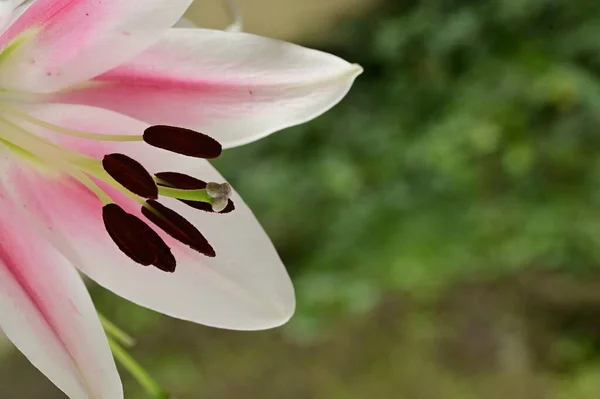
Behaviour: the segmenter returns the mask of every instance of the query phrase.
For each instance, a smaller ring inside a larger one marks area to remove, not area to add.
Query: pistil
[[[162,186],[159,186],[158,190],[159,194],[163,196],[170,197],[182,200],[199,201],[208,203],[212,205],[214,198],[208,194],[206,189],[198,189],[194,190],[186,189],[181,189]]]

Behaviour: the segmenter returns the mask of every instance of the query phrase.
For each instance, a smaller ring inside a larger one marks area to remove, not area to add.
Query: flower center
[[[206,182],[184,174],[175,172],[160,172],[153,176],[140,163],[126,155],[118,153],[106,154],[101,160],[62,146],[22,127],[21,121],[56,133],[94,141],[137,142],[187,156],[208,159],[219,157],[222,149],[221,145],[209,136],[191,130],[170,126],[151,126],[139,135],[111,135],[76,130],[53,124],[11,107],[0,104],[0,143],[18,155],[42,168],[67,174],[88,188],[103,203],[102,216],[108,234],[122,252],[137,263],[147,266],[151,265],[168,272],[175,272],[176,261],[168,245],[146,222],[127,212],[104,190],[96,182],[102,182],[121,192],[141,205],[141,212],[150,222],[173,238],[206,256],[212,257],[216,256],[214,249],[197,229],[182,216],[158,202],[159,196],[175,198],[193,208],[208,212],[225,213],[233,211],[235,207],[230,198],[232,193],[231,187],[226,183]]]

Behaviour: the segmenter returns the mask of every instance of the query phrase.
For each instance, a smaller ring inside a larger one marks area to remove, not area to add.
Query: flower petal
[[[236,209],[231,214],[214,214],[195,210],[175,200],[159,200],[164,204],[185,216],[199,229],[216,251],[217,257],[209,258],[189,249],[161,232],[163,239],[170,245],[177,260],[177,270],[171,274],[135,263],[121,252],[106,233],[101,217],[101,203],[83,186],[67,179],[53,182],[37,178],[29,172],[13,177],[20,199],[54,237],[56,245],[85,273],[100,284],[131,301],[174,317],[223,328],[247,330],[263,329],[280,325],[289,319],[294,309],[294,292],[287,273],[269,239],[251,212],[236,193],[232,194]],[[63,144],[97,157],[110,152],[123,153],[139,161],[152,173],[163,171],[178,171],[194,175],[204,180],[222,182],[223,178],[206,161],[182,156],[151,147],[142,142],[130,143],[97,142],[69,137],[59,137],[44,129],[36,129],[37,133],[54,138]],[[148,125],[109,111],[82,106],[50,105],[31,112],[38,118],[74,129],[113,134],[140,134]],[[109,191],[126,210],[144,219],[137,204]]]
[[[6,89],[33,92],[51,92],[92,78],[128,60],[151,45],[161,37],[165,31],[176,23],[193,0],[35,0],[0,37],[0,48],[4,49],[13,42],[10,51],[5,52],[0,63],[0,86]]]
[[[13,1],[7,0],[0,0],[2,3],[3,14],[2,18],[2,22],[0,30],[0,36],[29,8],[33,2],[33,0],[11,0]],[[10,15],[7,15],[7,9],[10,8]],[[22,4],[26,2],[27,1],[27,4]]]
[[[22,209],[3,194],[0,198],[0,294],[0,327],[33,364],[71,398],[92,399],[117,399],[123,397],[121,383],[105,336],[86,288],[75,268],[28,223]],[[3,175],[10,173],[12,168],[3,168]],[[0,188],[4,194],[11,189],[5,186]]]
[[[56,101],[92,105],[117,111],[152,124],[168,124],[191,128],[215,137],[227,148],[251,142],[278,130],[313,119],[333,106],[343,98],[362,69],[332,55],[291,44],[247,34],[199,29],[171,29],[161,41],[141,54],[135,59],[100,76],[92,83],[58,94]]]
[[[172,27],[177,28],[195,28],[197,27],[194,22],[193,22],[189,19],[185,17],[183,17]]]
[[[0,0],[0,31],[2,31],[10,22],[11,21],[14,9],[15,8],[12,2],[4,0],[4,1]]]

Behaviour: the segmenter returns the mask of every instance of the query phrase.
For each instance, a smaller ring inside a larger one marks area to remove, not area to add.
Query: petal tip
[[[260,296],[254,296],[255,301],[253,306],[246,308],[248,318],[244,321],[240,323],[236,322],[232,325],[218,325],[215,327],[238,330],[252,331],[256,331],[272,329],[279,327],[285,324],[293,317],[296,307],[296,302],[294,288],[290,279],[284,284],[278,282],[278,289],[266,295],[264,290]]]
[[[287,323],[294,315],[296,306],[294,297],[292,297],[291,301],[280,303],[278,307],[277,317],[274,319],[274,323],[273,327],[278,327],[283,325]]]
[[[352,65],[351,63],[350,75],[351,75],[353,79],[357,77],[363,73],[364,72],[364,68],[361,65],[354,63]]]
[[[352,63],[344,62],[344,67],[339,69],[336,73],[329,78],[328,83],[330,84],[334,83],[340,85],[347,85],[348,90],[356,78],[364,72],[364,70],[362,66],[356,63]]]
[[[294,289],[290,281],[285,291],[268,303],[270,318],[264,320],[264,323],[261,327],[261,329],[269,329],[279,327],[287,323],[294,315],[296,307],[296,303]]]

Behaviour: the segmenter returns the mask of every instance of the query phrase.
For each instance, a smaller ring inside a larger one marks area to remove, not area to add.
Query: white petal
[[[175,273],[169,274],[152,267],[145,267],[133,262],[119,250],[106,233],[101,217],[101,203],[84,188],[63,178],[53,182],[40,180],[29,172],[23,172],[13,177],[23,203],[37,214],[37,218],[56,240],[55,244],[85,273],[100,284],[131,301],[174,317],[223,328],[246,330],[264,329],[277,326],[287,321],[294,310],[294,292],[289,278],[281,261],[269,239],[251,212],[238,195],[234,193],[235,211],[227,215],[209,214],[188,207],[174,200],[160,201],[184,215],[204,234],[217,253],[216,259],[205,257],[167,237],[163,238],[172,248],[178,263]],[[96,157],[115,151],[127,154],[138,160],[153,173],[161,171],[177,171],[190,174],[207,181],[225,181],[206,161],[176,155],[150,147],[143,143],[101,143],[62,137],[57,138],[50,132],[40,129],[38,133],[61,141],[63,145],[78,149]],[[109,111],[87,107],[54,105],[44,107],[34,112],[37,117],[72,128],[101,133],[124,134],[140,134],[148,125]],[[138,205],[114,194],[120,204],[133,213],[140,214]]]
[[[11,0],[0,0],[0,32],[4,30],[8,25],[11,22],[14,9],[13,4]]]
[[[12,0],[13,9],[18,7],[24,3],[28,1],[32,2],[34,0]],[[5,0],[3,1],[11,2],[11,0]]]
[[[222,0],[227,10],[231,20],[230,24],[223,30],[230,32],[239,32],[243,31],[243,19],[240,11],[237,5],[235,0]],[[193,22],[189,19],[184,17],[180,19],[174,27],[177,28],[197,28],[198,26]]]
[[[11,189],[3,185],[0,197],[0,293],[0,327],[33,364],[72,399],[118,399],[123,397],[121,383],[105,336],[86,288],[75,268],[35,230],[23,215],[20,207],[11,201],[6,193]],[[3,175],[10,173],[11,168],[4,168]]]
[[[197,27],[192,21],[187,18],[183,17],[175,24],[174,28],[195,28]]]
[[[4,16],[4,21],[2,26],[0,29],[1,34],[4,34],[5,31],[30,7],[34,0],[12,0],[12,10],[10,16]],[[5,0],[7,5],[11,3],[10,0]]]
[[[167,124],[192,128],[213,136],[227,148],[250,142],[287,127],[305,122],[318,116],[339,102],[346,94],[362,69],[335,56],[287,43],[247,34],[198,29],[172,29],[160,42],[129,63],[114,69],[97,78],[96,83],[60,93],[55,101],[92,105],[117,111],[152,124]]]
[[[232,21],[230,25],[227,26],[224,30],[228,32],[243,32],[243,19],[242,14],[237,4],[236,0],[222,0],[225,2]]]

